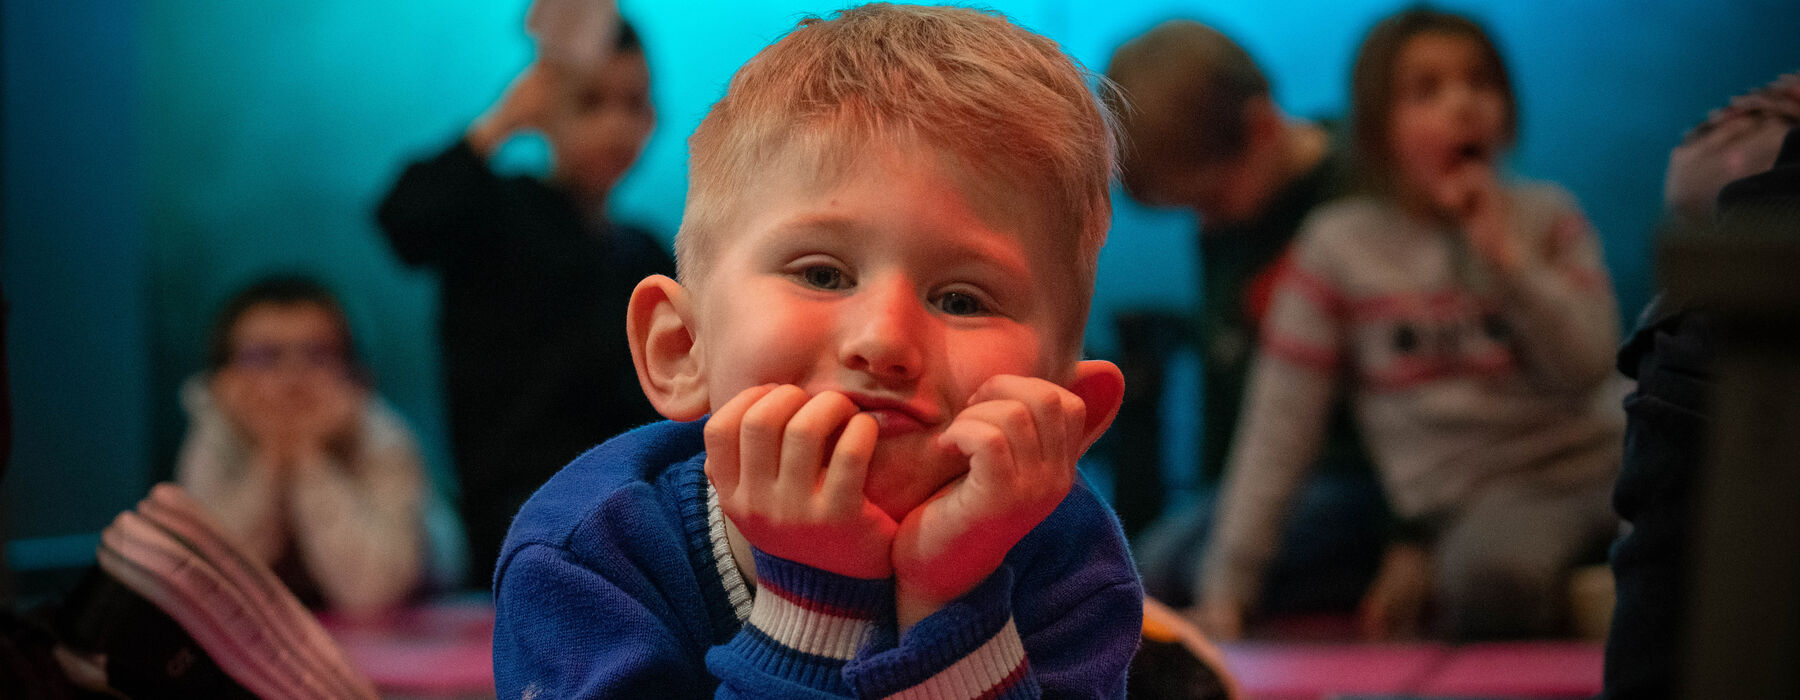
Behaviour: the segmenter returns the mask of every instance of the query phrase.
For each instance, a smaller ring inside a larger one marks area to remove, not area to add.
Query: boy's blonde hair
[[[675,245],[679,276],[685,283],[700,282],[716,236],[729,227],[733,198],[778,157],[795,148],[816,161],[823,177],[843,171],[861,145],[882,141],[926,145],[989,178],[1017,182],[1040,192],[1057,227],[1052,240],[1069,253],[1071,324],[1060,337],[1073,341],[1077,351],[1093,288],[1098,253],[1110,224],[1109,181],[1116,163],[1112,116],[1087,86],[1090,73],[1064,54],[1055,42],[1014,25],[1003,16],[975,9],[875,3],[842,10],[829,19],[811,17],[742,66],[690,139],[689,196]]]

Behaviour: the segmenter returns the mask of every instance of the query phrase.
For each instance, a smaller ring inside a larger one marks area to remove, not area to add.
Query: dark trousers
[[[1672,698],[1676,687],[1675,671],[1683,662],[1681,613],[1687,603],[1688,541],[1692,531],[1697,477],[1707,442],[1711,395],[1715,382],[1711,366],[1713,342],[1710,321],[1703,313],[1686,312],[1648,321],[1632,337],[1620,354],[1620,369],[1638,380],[1638,387],[1624,401],[1628,418],[1623,464],[1613,497],[1615,511],[1632,526],[1612,547],[1611,563],[1616,583],[1617,603],[1605,651],[1605,693],[1606,700]]]

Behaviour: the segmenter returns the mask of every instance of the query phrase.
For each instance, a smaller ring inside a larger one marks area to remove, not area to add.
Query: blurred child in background
[[[1319,444],[1334,393],[1344,385],[1395,512],[1408,522],[1417,544],[1392,546],[1362,612],[1365,630],[1375,636],[1413,626],[1427,598],[1435,598],[1442,632],[1455,639],[1515,637],[1555,633],[1563,619],[1567,572],[1585,557],[1597,559],[1618,526],[1606,499],[1620,459],[1622,418],[1610,362],[1619,338],[1617,312],[1594,234],[1570,195],[1554,185],[1508,181],[1500,172],[1501,157],[1516,135],[1516,101],[1497,47],[1479,25],[1461,16],[1417,8],[1389,17],[1373,28],[1359,51],[1353,74],[1353,132],[1365,193],[1323,208],[1304,226],[1271,301],[1226,479],[1221,514],[1203,564],[1201,619],[1216,635],[1236,636],[1274,551],[1283,514]]]
[[[1215,28],[1190,20],[1169,20],[1117,48],[1107,71],[1129,105],[1119,116],[1126,143],[1121,155],[1122,185],[1141,202],[1190,208],[1199,218],[1200,307],[1193,323],[1203,373],[1200,478],[1204,490],[1193,506],[1167,514],[1133,543],[1147,593],[1174,607],[1192,606],[1201,549],[1215,520],[1219,480],[1224,472],[1272,279],[1305,218],[1318,207],[1347,192],[1347,139],[1339,138],[1340,124],[1291,118],[1273,101],[1269,79],[1246,50]],[[1353,610],[1375,572],[1385,543],[1387,509],[1344,399],[1333,400],[1328,425],[1309,478],[1299,490],[1281,536],[1283,545],[1259,596],[1266,612]]]
[[[270,566],[303,602],[355,614],[373,613],[402,602],[418,589],[426,566],[425,509],[427,489],[415,440],[401,418],[372,392],[355,359],[348,321],[336,297],[315,281],[297,277],[272,277],[252,284],[228,301],[216,320],[210,341],[208,373],[189,380],[181,395],[191,421],[177,465],[177,481],[216,515],[242,549]]]
[[[630,24],[590,17],[601,10],[567,2],[533,11],[544,22],[564,12],[589,19],[590,32],[556,32],[561,51],[546,45],[501,98],[446,151],[408,167],[380,205],[378,220],[395,253],[408,264],[433,269],[439,281],[439,330],[454,458],[460,482],[460,512],[466,529],[472,573],[484,584],[513,515],[538,486],[576,455],[612,436],[659,417],[641,393],[621,326],[632,288],[647,275],[675,273],[673,260],[658,241],[645,232],[610,221],[605,214],[610,192],[643,149],[655,123],[645,52]],[[552,165],[549,179],[499,176],[488,161],[504,143],[524,132],[539,132],[549,143]],[[583,34],[599,48],[588,59],[572,60],[569,43]]]

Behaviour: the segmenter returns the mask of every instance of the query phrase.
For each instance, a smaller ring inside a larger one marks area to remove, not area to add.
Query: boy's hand
[[[826,391],[812,397],[795,385],[753,387],[742,392],[714,413],[703,431],[707,452],[705,470],[718,493],[721,510],[753,546],[771,555],[845,576],[868,579],[888,578],[893,572],[890,551],[897,523],[864,496],[864,483],[878,433],[878,424],[841,393]]]
[[[230,423],[247,438],[252,448],[268,457],[264,462],[277,468],[286,461],[286,457],[299,438],[295,422],[284,411],[278,396],[273,395],[241,370],[229,367],[219,371],[210,384],[214,400]]]
[[[364,389],[347,378],[334,378],[306,385],[303,397],[292,394],[280,386],[258,381],[236,369],[227,368],[220,371],[210,384],[214,399],[230,422],[247,437],[251,446],[265,458],[261,461],[275,468],[284,468],[295,463],[309,461],[324,453],[330,444],[353,433],[366,395]]]
[[[1492,167],[1481,163],[1470,163],[1452,171],[1438,186],[1433,194],[1437,203],[1463,230],[1476,254],[1503,273],[1509,273],[1517,269],[1521,256],[1507,231],[1508,204],[1504,189]]]
[[[1359,605],[1358,616],[1362,634],[1367,641],[1379,641],[1417,638],[1422,632],[1425,607],[1430,596],[1431,568],[1429,554],[1421,546],[1410,544],[1397,544],[1390,547],[1385,554],[1379,571]]]
[[[999,567],[1008,551],[1062,502],[1072,486],[1083,441],[1085,405],[1075,394],[1046,380],[1007,375],[991,377],[971,397],[968,404],[939,439],[939,445],[968,458],[969,472],[949,484],[903,518],[893,549],[899,622],[904,629],[977,585]]]
[[[350,439],[358,427],[357,421],[366,397],[365,389],[347,377],[334,376],[309,385],[307,400],[299,405],[290,418],[297,436],[292,458],[303,463],[312,464],[334,444]]]
[[[524,130],[543,129],[555,95],[553,71],[538,63],[533,63],[517,76],[498,100],[470,127],[466,137],[472,149],[485,158],[490,156],[513,135]]]

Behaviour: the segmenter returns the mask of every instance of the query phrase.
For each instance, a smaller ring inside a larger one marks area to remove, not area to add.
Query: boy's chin
[[[967,459],[956,453],[932,447],[929,440],[923,440],[923,449],[897,449],[901,445],[883,444],[878,446],[869,470],[864,492],[869,499],[897,522],[903,521],[908,514],[930,499],[945,487],[968,473]]]

